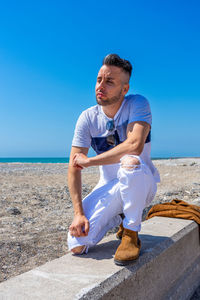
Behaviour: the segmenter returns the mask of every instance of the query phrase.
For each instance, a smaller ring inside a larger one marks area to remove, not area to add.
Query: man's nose
[[[99,87],[97,88],[104,89],[105,85],[105,83],[103,79],[99,84]]]

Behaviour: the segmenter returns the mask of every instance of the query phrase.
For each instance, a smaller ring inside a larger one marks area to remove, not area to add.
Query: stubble
[[[96,99],[97,104],[101,105],[102,106],[106,106],[114,104],[118,102],[122,99],[122,89],[121,89],[118,95],[114,96],[110,98],[102,99],[97,99],[97,96]]]

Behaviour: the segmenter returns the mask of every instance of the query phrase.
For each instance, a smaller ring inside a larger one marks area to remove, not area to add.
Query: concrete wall
[[[78,256],[72,256],[70,253],[60,258],[50,262],[40,267],[13,278],[0,284],[0,300],[29,299],[47,299],[49,300],[70,299],[146,299],[151,300],[162,299],[190,299],[190,298],[200,283],[200,252],[199,229],[197,224],[192,221],[172,218],[155,217],[147,221],[143,222],[140,237],[142,244],[141,255],[137,261],[126,267],[120,267],[115,265],[113,261],[114,254],[119,243],[113,235],[105,238],[100,244],[90,249],[88,255]]]

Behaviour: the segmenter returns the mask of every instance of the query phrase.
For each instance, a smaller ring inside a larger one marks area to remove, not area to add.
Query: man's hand
[[[90,165],[90,161],[89,159],[85,154],[81,153],[75,153],[74,157],[73,158],[73,166],[77,168],[81,168],[81,169],[85,167],[89,167]]]
[[[71,236],[79,237],[83,236],[87,236],[89,231],[89,222],[87,218],[83,215],[75,215],[75,216],[72,223],[69,228],[69,229]]]

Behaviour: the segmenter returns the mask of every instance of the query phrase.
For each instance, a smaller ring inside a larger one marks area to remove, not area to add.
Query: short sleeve
[[[88,149],[91,145],[91,138],[90,131],[87,118],[87,111],[83,111],[79,117],[75,127],[74,136],[72,142],[72,146],[83,147],[87,147]]]
[[[129,118],[128,123],[139,121],[143,121],[151,125],[152,123],[152,116],[150,106],[148,100],[144,97],[140,95],[133,95],[135,96],[129,99],[130,103],[129,112]]]

